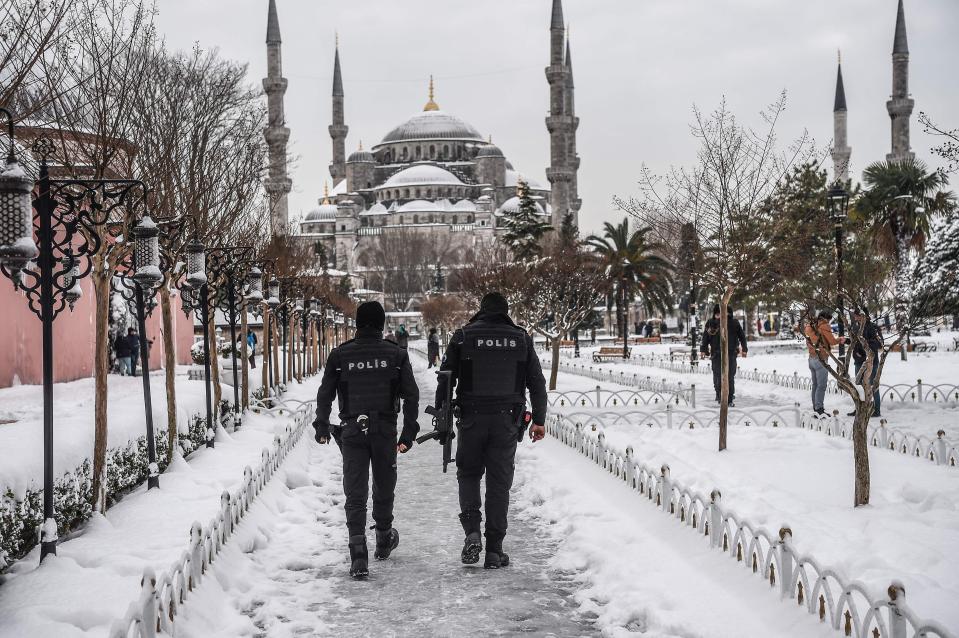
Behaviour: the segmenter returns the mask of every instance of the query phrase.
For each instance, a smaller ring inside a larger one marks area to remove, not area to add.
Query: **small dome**
[[[475,158],[490,157],[504,157],[504,156],[500,148],[493,144],[489,144],[480,148]]]
[[[457,202],[452,208],[457,211],[474,212],[477,210],[476,206],[473,201],[468,200],[464,199]]]
[[[337,212],[337,205],[326,203],[315,208],[308,212],[304,220],[308,222],[314,222],[335,221]]]
[[[363,216],[376,215],[387,214],[387,208],[381,203],[377,202],[368,210],[361,212],[360,215]]]
[[[360,149],[350,154],[347,160],[348,163],[375,163],[375,156],[369,151]]]
[[[382,189],[413,185],[464,185],[462,181],[452,173],[441,167],[431,164],[417,164],[393,174],[378,188]]]
[[[413,200],[415,201],[408,202],[400,206],[396,211],[401,213],[412,212],[441,212],[444,210],[435,203],[424,200]]]
[[[520,199],[517,195],[505,201],[495,212],[495,215],[500,216],[507,213],[518,213],[520,206]],[[545,216],[547,213],[539,203],[535,201],[536,214]]]

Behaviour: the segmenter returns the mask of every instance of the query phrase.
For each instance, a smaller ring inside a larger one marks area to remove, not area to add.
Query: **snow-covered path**
[[[559,542],[542,529],[546,522],[520,509],[513,509],[505,547],[511,557],[511,566],[495,572],[461,564],[459,557],[463,534],[457,518],[458,506],[454,468],[442,474],[440,447],[433,441],[399,457],[395,526],[401,534],[400,546],[388,561],[371,561],[371,576],[364,582],[349,579],[339,453],[336,447],[303,442],[288,463],[285,482],[266,495],[238,534],[238,541],[214,566],[217,577],[213,592],[205,585],[185,608],[181,630],[183,636],[421,636],[511,635],[550,636],[586,636],[600,633],[591,621],[575,612],[573,574],[559,574],[549,565]],[[436,379],[418,357],[413,359],[423,407],[430,402]],[[421,428],[429,429],[428,417],[421,415]],[[373,533],[368,534],[372,554]]]

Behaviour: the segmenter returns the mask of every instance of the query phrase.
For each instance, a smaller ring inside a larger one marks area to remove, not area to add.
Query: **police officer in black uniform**
[[[510,320],[506,298],[494,291],[483,297],[480,310],[464,327],[454,333],[440,369],[451,372],[460,418],[456,460],[461,513],[459,517],[466,535],[461,557],[463,564],[476,564],[481,548],[480,480],[486,474],[485,528],[486,542],[485,569],[497,569],[509,565],[509,556],[503,552],[503,540],[506,534],[509,493],[513,480],[515,451],[524,434],[525,392],[529,390],[532,409],[531,439],[535,442],[545,437],[547,394],[544,376],[530,336]],[[442,402],[438,390],[437,405]]]
[[[382,338],[386,313],[378,302],[365,302],[357,308],[355,337],[330,351],[317,398],[317,415],[314,424],[316,441],[325,445],[333,437],[341,449],[343,460],[343,480],[351,562],[350,575],[356,579],[368,576],[368,557],[366,541],[367,505],[370,468],[372,467],[373,486],[372,493],[376,538],[375,559],[386,559],[399,543],[399,534],[392,526],[397,452],[404,453],[409,450],[419,429],[417,422],[419,393],[413,374],[407,351]],[[331,427],[329,420],[334,394],[338,397],[340,425]],[[403,427],[397,442],[397,417],[401,397],[403,401]]]

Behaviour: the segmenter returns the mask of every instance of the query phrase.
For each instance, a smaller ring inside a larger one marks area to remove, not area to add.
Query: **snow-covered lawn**
[[[879,599],[892,580],[902,580],[909,594],[909,605],[921,616],[936,619],[952,627],[959,627],[959,574],[952,559],[959,553],[959,471],[880,450],[870,450],[872,494],[870,506],[853,509],[853,464],[851,444],[845,440],[826,437],[818,433],[790,428],[731,427],[727,451],[716,452],[718,432],[715,428],[670,430],[636,425],[618,425],[604,430],[608,443],[620,451],[631,445],[638,461],[653,467],[669,464],[673,479],[704,495],[717,488],[722,492],[724,506],[752,523],[775,533],[784,524],[793,528],[793,543],[800,553],[813,556],[824,565],[830,566],[846,579],[864,582]]]
[[[234,489],[242,482],[244,467],[258,464],[263,449],[271,447],[274,434],[288,423],[288,418],[248,414],[241,429],[231,435],[219,428],[215,450],[200,449],[187,460],[177,457],[160,479],[161,489],[148,491],[142,485],[101,516],[97,515],[59,544],[57,556],[48,558],[39,566],[38,548],[12,566],[3,577],[0,599],[0,636],[69,638],[83,636],[105,636],[112,622],[121,617],[139,592],[139,581],[145,567],[152,567],[158,573],[165,569],[188,548],[190,525],[195,521],[208,522],[219,509],[221,492]],[[303,400],[314,399],[320,377],[311,377],[301,385],[292,382],[287,396]]]

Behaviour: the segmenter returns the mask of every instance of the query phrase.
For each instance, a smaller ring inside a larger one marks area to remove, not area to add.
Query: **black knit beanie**
[[[372,328],[383,331],[385,323],[385,313],[384,309],[380,303],[376,301],[363,302],[357,309],[356,314],[356,324],[357,328]]]
[[[509,307],[506,299],[500,292],[489,292],[481,299],[480,311],[482,312],[508,314]]]

